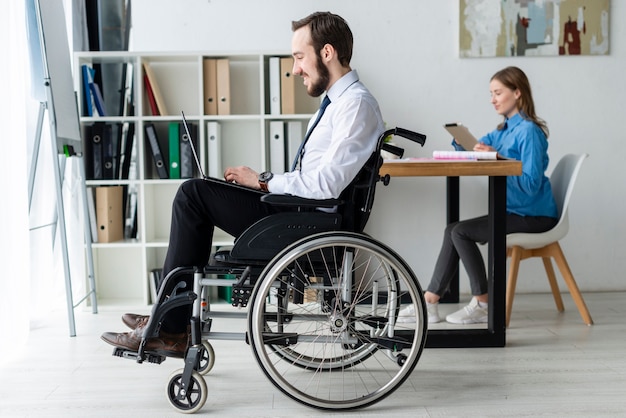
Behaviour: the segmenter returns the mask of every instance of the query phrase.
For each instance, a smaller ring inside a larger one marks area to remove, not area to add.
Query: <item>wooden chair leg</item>
[[[509,252],[511,259],[508,277],[508,282],[506,288],[506,297],[505,326],[508,327],[509,326],[515,292],[516,284],[522,252],[522,248],[518,246],[514,246]]]
[[[560,246],[558,242],[557,242],[550,245],[553,258],[554,258],[561,273],[568,287],[570,293],[575,303],[584,322],[588,325],[592,325],[593,321],[586,305],[575,280],[567,262]]]
[[[551,289],[555,302],[558,312],[564,312],[564,306],[560,291],[550,257],[542,257],[543,262]]]

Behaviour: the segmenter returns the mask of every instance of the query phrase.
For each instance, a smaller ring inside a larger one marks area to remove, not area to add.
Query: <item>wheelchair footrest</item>
[[[160,364],[167,359],[165,356],[157,355],[149,353],[144,353],[144,358],[140,360],[138,353],[133,351],[118,347],[115,347],[113,353],[114,356],[125,358],[132,359],[140,363],[144,361],[151,363]]]

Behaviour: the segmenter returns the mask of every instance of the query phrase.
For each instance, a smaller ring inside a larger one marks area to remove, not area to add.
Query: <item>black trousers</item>
[[[484,262],[477,243],[487,243],[489,238],[488,215],[476,218],[455,222],[448,225],[445,229],[443,243],[435,267],[431,281],[426,290],[441,296],[446,292],[458,269],[460,259],[463,263],[469,278],[472,295],[480,295],[488,293],[487,275]],[[506,214],[506,233],[524,232],[529,233],[535,233],[544,232],[554,227],[559,219],[548,217],[521,216],[513,214]]]
[[[266,216],[278,212],[274,207],[259,201],[264,192],[233,185],[225,182],[197,179],[192,179],[183,183],[179,188],[173,202],[169,245],[163,268],[163,277],[177,266],[202,267],[208,263],[211,252],[213,231],[215,226],[236,237],[257,221]],[[192,308],[185,306],[171,310],[164,319],[162,329],[167,332],[176,333],[183,332],[189,323]],[[193,276],[188,276],[185,280],[190,289],[193,285]]]

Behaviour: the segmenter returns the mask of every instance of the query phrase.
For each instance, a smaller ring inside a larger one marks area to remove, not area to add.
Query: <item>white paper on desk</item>
[[[437,160],[494,160],[498,159],[497,152],[493,151],[433,151],[433,158]]]

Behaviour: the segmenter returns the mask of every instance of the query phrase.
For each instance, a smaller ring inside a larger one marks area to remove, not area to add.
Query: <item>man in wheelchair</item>
[[[261,196],[268,192],[292,195],[312,199],[338,198],[342,192],[353,180],[376,149],[378,138],[385,128],[376,99],[359,80],[357,72],[350,67],[353,44],[352,32],[342,17],[326,12],[318,12],[292,23],[292,54],[294,58],[293,74],[301,76],[309,96],[318,97],[325,93],[321,108],[309,123],[308,131],[291,170],[286,173],[257,172],[244,166],[226,168],[224,175],[226,182],[192,178],[181,185],[173,201],[170,241],[163,269],[163,277],[179,266],[204,266],[209,262],[214,228],[217,227],[236,237],[257,221],[282,209],[261,201]],[[171,309],[163,319],[158,337],[146,339],[144,351],[157,351],[175,357],[183,357],[188,344],[191,305]],[[121,319],[132,331],[123,333],[104,332],[101,339],[114,346],[138,352],[149,316],[126,314]],[[192,288],[193,277],[189,274],[187,285]]]

